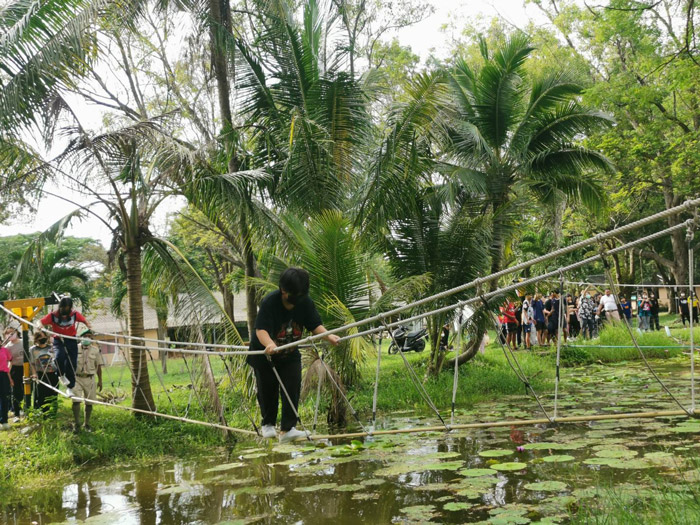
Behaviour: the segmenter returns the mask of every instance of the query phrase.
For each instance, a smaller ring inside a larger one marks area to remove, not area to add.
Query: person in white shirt
[[[606,289],[605,294],[601,297],[600,302],[598,309],[598,315],[603,310],[605,310],[606,320],[620,322],[620,317],[616,300],[610,289]]]

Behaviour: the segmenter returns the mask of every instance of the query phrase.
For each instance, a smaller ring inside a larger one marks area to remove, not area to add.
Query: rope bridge
[[[686,201],[681,205],[598,235],[495,273],[385,312],[278,347],[278,351],[301,346],[311,346],[316,350],[329,377],[362,429],[360,432],[309,436],[309,440],[362,437],[376,435],[497,427],[639,418],[650,418],[680,416],[699,417],[700,413],[696,413],[695,364],[693,315],[690,320],[690,347],[691,403],[688,408],[670,391],[646,357],[632,329],[624,322],[632,342],[648,370],[670,398],[678,405],[679,409],[666,411],[558,417],[558,405],[560,378],[561,337],[563,320],[563,300],[559,300],[558,333],[556,355],[556,369],[553,410],[550,416],[522,369],[514,352],[498,338],[507,362],[518,378],[532,394],[544,415],[544,419],[528,419],[462,424],[454,424],[456,397],[458,389],[458,360],[456,355],[453,383],[451,417],[448,425],[426,391],[406,357],[401,346],[393,339],[392,328],[442,313],[458,312],[457,348],[461,348],[462,329],[467,320],[461,320],[461,314],[465,306],[481,304],[488,308],[489,301],[523,288],[545,281],[557,280],[563,290],[565,274],[595,262],[603,262],[606,278],[617,303],[619,284],[614,281],[608,261],[609,257],[683,229],[687,231],[689,267],[689,289],[693,291],[693,249],[691,245],[697,225],[697,209],[700,205],[699,198]],[[341,333],[367,325],[372,327],[340,337],[340,342],[378,334],[377,361],[373,397],[371,426],[366,428],[342,389],[334,379],[315,343],[324,336]],[[422,397],[441,422],[441,426],[427,426],[393,430],[375,430],[382,338],[387,332],[398,348],[410,379]],[[130,343],[121,343],[99,340],[99,344],[115,347],[123,352],[125,348],[138,349],[154,362],[150,347],[145,346],[145,342],[164,343],[175,348],[159,348],[158,351],[181,354],[191,377],[191,372],[186,360],[187,355],[220,356],[233,385],[233,377],[225,358],[230,356],[259,355],[265,351],[251,351],[245,346],[181,341],[168,341],[118,334],[100,333],[115,338],[128,339]],[[596,245],[599,250],[598,254],[550,272],[501,287],[487,293],[480,293],[482,287],[486,284],[539,263],[548,261],[577,250]],[[74,397],[72,401],[112,407],[133,412],[210,427],[247,435],[260,435],[253,419],[246,411],[246,416],[255,430],[242,429],[165,413]],[[606,249],[604,241],[674,215],[694,211],[694,218],[611,249]],[[400,314],[431,302],[451,296],[470,289],[476,289],[476,297],[391,322]],[[320,377],[314,411],[313,428],[315,432],[321,395]],[[158,369],[153,367],[174,411],[174,405]],[[35,381],[63,396],[70,397],[38,377]],[[0,309],[22,323],[23,319],[0,303]],[[46,333],[76,340],[87,339],[61,335],[44,328]],[[132,376],[133,383],[138,389],[138,382],[133,369],[127,364]],[[278,375],[277,378],[284,395],[289,399],[289,395]],[[299,419],[300,426],[305,429],[304,423]]]

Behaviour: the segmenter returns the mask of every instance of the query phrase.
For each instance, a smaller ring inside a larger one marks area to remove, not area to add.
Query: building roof
[[[95,331],[106,333],[124,333],[128,332],[126,318],[118,318],[111,312],[112,298],[108,297],[91,301],[90,310],[86,315]],[[158,326],[157,316],[155,308],[151,305],[150,300],[147,296],[143,296],[144,324],[144,330],[155,330]],[[234,318],[236,323],[247,321],[247,310],[245,292],[234,294]],[[168,328],[174,328],[192,325],[192,317],[182,312],[176,312],[171,308],[168,313]],[[214,323],[220,322],[222,314],[215,313],[207,317],[207,322]],[[218,304],[223,304],[221,292],[213,292]],[[126,312],[126,306],[122,309]]]

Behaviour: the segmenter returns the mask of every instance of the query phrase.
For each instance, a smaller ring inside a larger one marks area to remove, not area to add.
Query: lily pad
[[[374,474],[378,476],[392,476],[416,472],[430,471],[451,470],[457,470],[463,466],[464,461],[450,461],[452,462],[420,463],[403,463],[397,464],[377,470]]]
[[[447,511],[457,511],[466,510],[474,506],[473,504],[462,502],[451,502],[444,504],[443,509]]]
[[[373,479],[369,479],[361,481],[360,484],[364,486],[374,486],[384,484],[386,481],[384,479],[376,478],[371,478]]]
[[[499,471],[516,471],[523,470],[527,468],[527,464],[518,462],[508,462],[504,463],[499,463],[491,466],[490,468]]]
[[[232,463],[218,465],[207,469],[203,472],[205,473],[218,472],[225,471],[245,466],[245,464],[240,462]]]
[[[332,489],[337,490],[338,486],[336,483],[323,483],[325,484],[320,484],[303,487],[298,487],[293,490],[296,492],[316,492],[322,490],[327,490]]]
[[[514,453],[512,450],[502,449],[495,449],[493,450],[487,450],[479,452],[479,456],[484,457],[490,458],[501,457],[511,455]]]
[[[358,484],[348,484],[344,485],[340,485],[332,489],[333,490],[339,492],[355,492],[361,490],[365,490],[363,489],[367,488],[362,485]]]
[[[567,489],[566,483],[559,481],[544,481],[542,482],[530,483],[525,485],[524,488],[528,490],[534,491],[551,492],[560,492]]]
[[[268,487],[243,487],[235,490],[234,494],[238,495],[242,494],[257,495],[273,495],[281,493],[285,491],[285,488],[280,486],[272,486]]]
[[[410,519],[418,521],[430,521],[436,514],[434,505],[417,505],[406,507],[401,509],[401,512],[407,516]]]
[[[605,450],[600,450],[595,453],[596,456],[602,458],[612,458],[616,459],[629,458],[635,457],[637,455],[637,451],[626,449],[603,449]]]
[[[488,476],[492,476],[494,474],[492,469],[488,468],[475,468],[473,469],[463,469],[458,471],[458,475],[459,474],[468,478]]]
[[[541,458],[542,461],[548,463],[558,463],[574,461],[576,459],[574,456],[566,455],[552,455]]]

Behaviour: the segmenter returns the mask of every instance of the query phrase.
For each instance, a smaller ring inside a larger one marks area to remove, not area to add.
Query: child
[[[54,350],[49,344],[49,337],[44,331],[36,331],[34,334],[34,345],[30,349],[32,372],[34,378],[38,378],[42,383],[38,383],[35,390],[34,409],[41,409],[45,417],[50,416],[55,416],[58,407],[56,392],[43,383],[48,384],[55,388],[59,382],[57,370],[55,369]]]
[[[90,325],[80,312],[73,310],[73,303],[71,297],[64,297],[60,299],[58,310],[50,313],[41,319],[41,324],[50,328],[53,332],[59,334],[53,338],[53,344],[58,372],[63,377],[62,381],[67,387],[66,394],[73,398],[73,388],[75,384],[75,372],[77,365],[78,344],[75,338],[77,334],[77,322],[81,322],[90,329]]]

